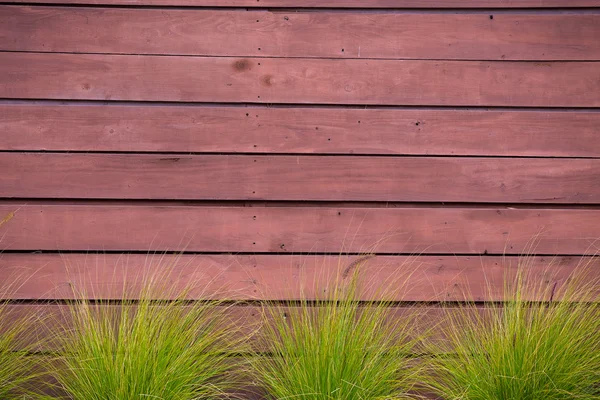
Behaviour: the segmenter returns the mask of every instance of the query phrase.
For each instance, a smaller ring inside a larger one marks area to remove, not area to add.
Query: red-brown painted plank
[[[0,53],[0,98],[48,99],[131,100],[166,101],[361,104],[410,105],[600,107],[600,62],[509,62],[317,59],[219,58],[203,57],[56,54],[52,53]]]
[[[271,349],[271,342],[265,340],[263,333],[266,325],[273,323],[276,318],[296,319],[301,317],[306,309],[296,306],[289,306],[283,305],[268,309],[257,306],[247,306],[236,305],[225,308],[219,307],[215,310],[223,317],[232,323],[232,338],[244,334],[245,342],[250,346],[242,350],[243,357],[251,356],[248,351],[267,351]],[[33,324],[29,343],[18,343],[22,346],[29,344],[29,351],[61,351],[60,337],[56,337],[56,331],[60,329],[70,329],[73,325],[71,310],[68,305],[60,304],[8,304],[5,309],[8,314],[7,320],[15,320],[19,318],[33,318],[45,322]],[[385,317],[389,319],[404,318],[411,318],[412,334],[420,334],[440,323],[447,316],[455,316],[459,309],[455,307],[444,308],[432,306],[406,307],[391,306],[388,310]],[[90,310],[94,314],[102,311],[106,314],[116,316],[123,312],[121,305],[114,304],[104,305],[92,306]],[[494,313],[500,312],[500,308],[496,306],[480,306],[472,311],[485,318],[489,318]],[[250,399],[255,398],[244,395],[243,399]],[[266,397],[257,397],[256,400],[264,400]],[[442,336],[433,336],[432,338],[438,339]],[[32,343],[37,337],[40,341]],[[432,335],[436,335],[436,331],[432,331]],[[239,348],[235,355],[240,354]]]
[[[600,159],[483,158],[333,156],[199,155],[17,153],[0,153],[3,184],[0,188],[0,197],[13,198],[171,199],[188,200],[293,200],[358,201],[548,203],[568,203],[593,204],[600,203]]]
[[[0,50],[54,52],[239,56],[417,59],[524,60],[600,60],[600,14],[497,14],[491,20],[488,14],[372,13],[293,12],[198,10],[173,10],[0,6]]]
[[[141,5],[192,6],[229,7],[274,7],[297,8],[361,8],[365,9],[376,8],[478,8],[548,8],[567,7],[571,8],[592,7],[600,7],[600,2],[596,0],[370,0],[366,1],[354,0],[223,0],[60,0],[61,4],[95,4],[118,5]],[[14,0],[13,3],[56,3],[56,0]]]
[[[69,329],[73,326],[73,313],[75,309],[63,304],[10,304],[3,305],[2,316],[8,321],[28,319],[33,322],[25,340],[20,341],[19,346],[29,346],[28,350],[33,352],[48,351],[62,351],[61,335],[56,334]],[[231,335],[246,335],[248,339],[252,339],[253,345],[258,349],[256,338],[253,333],[262,326],[264,315],[260,306],[234,306],[221,305],[214,308],[215,316],[219,316],[231,323]],[[100,318],[113,315],[116,323],[119,319],[115,317],[123,313],[123,306],[119,304],[104,304],[96,306],[90,306],[89,310]],[[441,315],[441,309],[427,308],[432,317]],[[393,309],[392,315],[402,315],[403,308],[399,307]],[[293,312],[297,308],[291,307],[285,309]],[[103,313],[101,317],[99,312]]]
[[[157,293],[157,296],[171,297],[190,287],[189,298],[224,298],[244,300],[295,300],[305,298],[316,299],[327,295],[322,291],[334,282],[342,282],[357,271],[361,280],[360,299],[367,300],[387,299],[397,301],[458,301],[468,299],[487,301],[502,299],[503,279],[521,263],[528,267],[528,279],[562,281],[579,266],[587,268],[600,278],[600,259],[580,260],[575,257],[535,257],[520,260],[515,257],[479,256],[362,256],[242,255],[185,255],[91,254],[12,254],[0,254],[0,276],[7,281],[11,276],[20,278],[13,292],[0,295],[12,299],[73,299],[83,295],[104,299],[138,298],[140,288],[150,280],[175,283],[178,289]]]
[[[387,253],[472,253],[521,254],[535,237],[539,239],[534,251],[540,254],[581,254],[597,252],[600,235],[600,210],[588,209],[438,208],[348,208],[326,207],[224,207],[149,205],[58,205],[3,202],[0,207],[0,213],[7,221],[0,228],[2,247],[7,250],[125,250],[152,251],[259,252],[376,252]]]
[[[80,105],[71,105],[0,103],[1,150],[119,151],[285,153],[458,155],[509,156],[600,157],[600,113],[594,112],[391,109],[281,108],[257,107]]]

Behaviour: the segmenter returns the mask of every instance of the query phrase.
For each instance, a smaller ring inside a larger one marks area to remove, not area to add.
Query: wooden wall
[[[13,0],[0,6],[0,193],[0,275],[5,280],[14,273],[36,272],[11,298],[28,303],[72,298],[74,281],[106,298],[144,272],[173,266],[182,282],[204,281],[212,294],[247,300],[287,300],[300,297],[299,284],[323,282],[335,272],[361,259],[374,282],[388,282],[402,272],[413,271],[408,288],[397,295],[399,301],[461,300],[468,289],[479,301],[499,299],[482,286],[486,279],[496,283],[521,252],[535,252],[531,267],[541,275],[551,260],[567,274],[583,256],[599,251],[600,226],[600,0]],[[237,310],[255,319],[255,308]]]

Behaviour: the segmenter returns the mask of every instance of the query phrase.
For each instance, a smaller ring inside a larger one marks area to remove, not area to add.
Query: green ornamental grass
[[[34,314],[21,312],[5,300],[0,300],[0,399],[23,399],[32,394],[30,390],[32,381],[40,375],[39,370],[36,370],[34,360],[30,353],[37,343],[34,328],[37,319]],[[8,299],[13,291],[14,285],[5,284],[0,293],[1,299]]]
[[[226,392],[233,385],[232,364],[229,359],[229,353],[236,351],[240,342],[232,321],[227,318],[229,306],[212,302],[190,302],[186,300],[186,291],[178,292],[171,288],[162,287],[158,283],[169,279],[156,279],[145,285],[137,301],[123,299],[117,304],[102,301],[90,302],[85,295],[69,306],[68,327],[60,335],[62,354],[55,369],[55,375],[60,388],[67,393],[69,399],[80,400],[137,400],[141,399],[186,400],[225,398]]]
[[[304,299],[289,307],[268,302],[264,309],[264,322],[262,334],[262,350],[269,349],[268,353],[257,353],[253,367],[259,383],[270,399],[354,400],[409,398],[409,393],[418,378],[419,369],[414,361],[407,357],[413,352],[417,341],[413,329],[414,313],[408,312],[404,318],[399,318],[390,301],[373,302],[367,303],[361,301],[359,296],[360,266],[349,276],[338,276],[325,290],[327,295],[320,299]],[[316,293],[324,293],[322,288]]]
[[[41,375],[31,354],[32,350],[40,343],[36,337],[35,324],[38,320],[38,314],[29,312],[21,312],[16,308],[11,306],[10,300],[24,279],[21,273],[7,278],[0,287],[0,399],[24,399],[33,394],[31,383]],[[0,219],[0,228],[14,217],[14,211]]]
[[[482,309],[472,302],[457,313],[448,313],[448,318],[440,327],[447,340],[448,347],[432,349],[439,354],[448,350],[450,354],[432,358],[432,373],[426,380],[430,387],[444,399],[453,400],[527,400],[600,399],[600,311],[598,294],[600,284],[597,271],[581,267],[574,272],[563,283],[556,279],[536,278],[530,273],[532,269],[528,262],[518,266],[514,274],[505,278],[504,301],[501,307],[489,307]]]

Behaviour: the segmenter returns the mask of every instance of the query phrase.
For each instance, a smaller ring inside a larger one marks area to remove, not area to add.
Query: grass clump
[[[261,386],[272,399],[312,399],[317,400],[394,399],[407,398],[418,377],[418,369],[414,361],[406,357],[413,352],[417,341],[413,335],[412,323],[415,319],[409,311],[402,319],[397,316],[398,308],[393,308],[390,301],[371,302],[367,303],[360,301],[360,265],[351,273],[345,271],[328,284],[327,289],[319,288],[315,291],[324,295],[316,299],[305,298],[288,307],[269,303],[265,305],[262,338],[263,347],[268,353],[258,353],[254,363],[254,371]]]
[[[41,343],[38,339],[36,334],[35,325],[38,320],[38,315],[28,310],[19,309],[11,305],[10,300],[19,287],[19,284],[24,282],[22,275],[18,274],[6,278],[0,287],[0,399],[26,399],[35,393],[31,390],[33,381],[42,375],[36,368],[36,364],[31,354],[32,350]],[[0,227],[12,219],[15,213],[11,212],[0,220]]]
[[[443,350],[452,354],[433,358],[432,363],[432,374],[427,380],[430,387],[444,399],[453,400],[527,400],[600,399],[600,311],[598,293],[600,284],[588,268],[580,267],[562,282],[552,278],[537,278],[530,272],[534,269],[525,260],[512,275],[505,276],[504,299],[501,307],[490,307],[482,309],[473,303],[450,315],[440,327],[448,345]],[[432,351],[440,353],[441,349],[437,348]]]
[[[9,298],[14,289],[14,285],[6,285],[0,291],[0,399],[23,399],[32,394],[31,390],[31,383],[41,374],[36,370],[34,359],[30,354],[37,342],[34,326],[37,321],[35,314],[12,307],[8,300],[2,300]]]
[[[180,400],[223,398],[233,382],[231,373],[232,364],[228,359],[229,353],[237,349],[232,321],[227,318],[227,306],[208,302],[190,302],[186,300],[186,291],[178,292],[171,287],[162,286],[158,283],[170,279],[156,279],[145,284],[136,301],[124,299],[117,304],[104,301],[89,302],[84,295],[68,307],[68,328],[61,335],[60,341],[63,353],[55,370],[59,387],[67,393],[68,398],[76,400],[132,400],[147,399]]]

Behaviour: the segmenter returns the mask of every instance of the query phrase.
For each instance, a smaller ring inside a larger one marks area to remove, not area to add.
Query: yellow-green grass
[[[406,313],[403,319],[396,315],[383,289],[378,302],[362,302],[360,294],[364,281],[359,264],[351,273],[347,269],[313,292],[324,294],[318,298],[303,298],[287,307],[271,302],[265,304],[263,315],[264,323],[260,338],[261,350],[268,349],[268,353],[257,352],[252,367],[258,383],[271,399],[357,400],[362,399],[394,399],[409,398],[411,392],[419,378],[419,366],[409,357],[413,354],[418,340],[413,328],[417,313]]]
[[[25,313],[12,306],[9,300],[19,283],[20,278],[15,276],[6,280],[11,284],[5,282],[0,291],[0,399],[23,399],[33,395],[32,384],[41,374],[35,363],[35,359],[31,354],[37,347],[39,341],[36,335],[36,325],[40,322],[36,313]]]
[[[228,305],[216,302],[188,301],[187,296],[190,290],[177,290],[172,278],[158,275],[146,280],[135,300],[126,296],[118,302],[88,300],[91,296],[83,294],[69,306],[64,329],[57,334],[62,356],[53,361],[54,374],[59,386],[71,400],[123,400],[146,399],[181,400],[226,398],[228,392],[234,385],[233,365],[229,356],[239,350],[241,342],[233,322],[228,317]]]
[[[554,267],[550,265],[545,278],[533,276],[529,263],[525,257],[515,270],[509,270],[504,279],[504,299],[500,306],[483,308],[473,303],[468,304],[458,313],[449,313],[445,322],[440,325],[441,333],[446,339],[443,347],[435,347],[430,352],[444,355],[431,359],[431,373],[423,377],[428,386],[443,398],[449,400],[525,400],[600,399],[600,317],[598,272],[583,265],[578,268],[565,279],[550,276]]]

